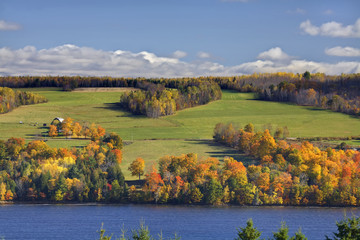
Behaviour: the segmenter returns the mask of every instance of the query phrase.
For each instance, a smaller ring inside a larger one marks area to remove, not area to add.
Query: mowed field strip
[[[72,91],[73,92],[125,92],[127,91],[140,90],[135,88],[121,87],[114,87],[110,88],[102,87],[98,87],[96,88],[77,88]]]
[[[205,105],[179,111],[175,115],[163,117],[158,119],[151,119],[144,116],[134,115],[121,109],[118,105],[122,91],[130,89],[120,89],[116,91],[93,89],[82,91],[65,92],[55,88],[44,88],[40,89],[22,89],[43,95],[49,99],[48,103],[20,107],[9,113],[0,115],[0,139],[5,140],[11,137],[22,137],[29,140],[45,133],[47,129],[41,128],[44,122],[48,125],[56,117],[70,117],[80,122],[94,122],[101,125],[109,132],[117,132],[125,141],[133,143],[124,147],[123,169],[125,176],[129,176],[127,165],[137,157],[143,157],[147,163],[155,163],[162,156],[170,154],[177,155],[182,153],[195,152],[200,157],[217,157],[232,156],[238,159],[243,157],[229,149],[210,142],[215,124],[221,122],[225,123],[232,122],[241,127],[250,122],[254,124],[256,129],[263,130],[264,125],[271,124],[274,130],[279,126],[287,126],[291,137],[340,137],[359,135],[360,131],[360,122],[358,118],[344,114],[308,107],[282,103],[258,101],[254,99],[254,95],[250,93],[240,93],[232,91],[224,91],[222,100]],[[75,139],[71,140],[47,138],[49,146],[56,147],[69,147],[86,145],[88,140]]]

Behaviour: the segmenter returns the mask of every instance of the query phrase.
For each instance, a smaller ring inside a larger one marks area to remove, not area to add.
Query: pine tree
[[[252,219],[249,219],[247,222],[247,226],[244,228],[242,228],[238,229],[238,237],[234,240],[256,240],[260,238],[261,234],[261,232],[256,229],[258,228],[254,228]]]

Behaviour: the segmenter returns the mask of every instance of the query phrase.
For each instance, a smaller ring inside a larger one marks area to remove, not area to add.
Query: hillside
[[[252,93],[240,93],[232,91],[223,91],[222,99],[205,105],[179,111],[175,115],[152,119],[138,115],[134,115],[121,109],[118,104],[121,92],[65,92],[55,88],[29,88],[25,90],[44,95],[50,102],[37,105],[23,106],[9,113],[0,116],[0,139],[5,140],[13,136],[22,137],[28,140],[39,138],[47,132],[47,128],[42,127],[45,122],[48,126],[55,117],[70,117],[78,121],[94,122],[101,125],[109,132],[117,132],[127,144],[124,149],[123,169],[125,177],[130,177],[126,166],[137,157],[143,157],[148,163],[148,167],[162,156],[168,154],[177,155],[183,153],[194,152],[203,157],[217,157],[221,159],[225,156],[230,156],[240,160],[243,156],[230,149],[211,142],[214,126],[220,122],[232,122],[241,126],[252,122],[258,130],[271,127],[275,130],[279,126],[287,126],[291,137],[343,137],[357,135],[360,131],[360,123],[357,118],[343,114],[314,108],[283,103],[256,101]],[[47,139],[49,145],[53,147],[69,147],[84,146],[89,140],[77,139],[68,140],[64,139]],[[24,124],[19,124],[20,120]]]

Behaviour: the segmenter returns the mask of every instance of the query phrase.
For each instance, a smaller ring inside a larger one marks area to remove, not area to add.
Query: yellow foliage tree
[[[58,136],[58,134],[57,127],[54,125],[50,125],[49,128],[49,134],[48,132],[49,137],[54,137]]]
[[[142,175],[144,174],[145,162],[142,158],[139,157],[131,163],[129,168],[128,168],[131,173],[132,176],[139,176],[139,181],[141,176]]]
[[[72,134],[73,128],[73,119],[72,119],[69,117],[68,117],[62,122],[61,127],[64,135],[67,137]]]
[[[6,184],[3,182],[1,182],[0,187],[0,200],[3,201],[5,200],[6,192]]]

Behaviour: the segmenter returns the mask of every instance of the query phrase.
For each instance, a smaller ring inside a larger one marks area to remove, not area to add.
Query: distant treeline
[[[139,81],[143,81],[146,79],[140,78],[123,78],[101,77],[91,77],[69,76],[8,76],[4,77],[0,77],[0,86],[14,88],[25,88],[48,87],[59,87],[65,90],[69,91],[74,89],[78,87],[136,87]]]
[[[231,89],[243,92],[253,92],[257,93],[258,98],[264,100],[275,101],[292,102],[301,105],[308,105],[354,115],[359,115],[360,111],[360,74],[344,74],[337,76],[330,76],[320,73],[312,74],[306,72],[302,74],[284,73],[272,73],[256,74],[233,77],[215,77],[211,78],[219,84],[224,89]]]
[[[166,84],[170,87],[175,87],[178,89],[170,88],[165,88],[164,84],[159,84],[144,82],[137,85],[145,90],[126,92],[122,95],[120,102],[123,107],[136,114],[143,114],[149,117],[156,118],[162,116],[174,114],[177,110],[179,110],[205,104],[211,101],[221,99],[222,93],[220,88],[216,83],[207,81],[196,81],[185,81],[180,83],[178,82],[170,81]]]
[[[146,83],[161,84],[167,88],[173,88],[177,89],[182,90],[181,88],[185,88],[189,86],[197,85],[199,81],[212,81],[211,79],[206,77],[194,78],[127,78],[101,77],[93,77],[71,76],[3,76],[0,79],[0,86],[14,88],[25,88],[48,87],[59,87],[69,91],[79,87],[128,87],[141,88],[146,89],[147,87]]]
[[[22,105],[27,105],[40,103],[47,102],[47,99],[44,97],[34,93],[21,91],[17,90],[14,91],[13,89],[5,87],[0,87],[0,114],[9,112],[10,111]]]

